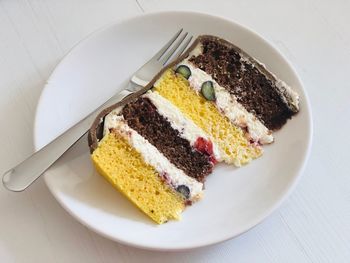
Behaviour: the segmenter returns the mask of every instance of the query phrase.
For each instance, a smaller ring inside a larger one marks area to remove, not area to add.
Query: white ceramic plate
[[[301,96],[301,112],[285,125],[283,129],[275,134],[275,143],[265,148],[265,155],[245,167],[238,169],[220,164],[207,180],[205,198],[186,210],[181,221],[157,226],[132,205],[95,172],[90,162],[87,142],[80,143],[61,158],[45,175],[46,182],[53,195],[66,210],[79,221],[91,229],[109,238],[125,244],[149,249],[166,250],[178,250],[194,248],[212,244],[232,238],[246,231],[260,222],[274,210],[291,191],[303,169],[311,143],[312,127],[310,110],[305,92],[300,81],[292,67],[280,53],[257,34],[233,22],[209,15],[187,12],[166,12],[139,16],[107,27],[93,34],[79,44],[63,59],[50,78],[39,101],[35,123],[34,139],[37,150],[72,125],[120,89],[131,74],[150,57],[180,28],[184,28],[194,34],[213,34],[229,40],[263,62],[269,69],[299,92]]]

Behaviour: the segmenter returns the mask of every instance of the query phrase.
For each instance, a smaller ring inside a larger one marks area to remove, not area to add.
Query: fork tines
[[[183,32],[183,29],[180,29],[169,41],[155,56],[157,56],[157,60],[165,66],[170,59],[171,58],[175,59],[177,58],[181,55],[188,46],[193,38],[194,37],[187,32]]]

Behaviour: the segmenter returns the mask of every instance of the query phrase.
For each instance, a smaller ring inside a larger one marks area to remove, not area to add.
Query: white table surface
[[[268,39],[292,62],[304,83],[311,101],[314,123],[314,140],[310,158],[303,176],[295,191],[279,209],[258,226],[238,238],[213,246],[186,252],[169,253],[147,251],[121,245],[99,236],[77,222],[60,207],[41,179],[24,193],[12,193],[0,186],[0,262],[85,262],[271,262],[350,262],[350,161],[349,157],[350,105],[350,1],[302,0],[287,1],[273,0],[238,0],[234,1],[216,0],[179,0],[175,1],[149,0],[41,0],[0,0],[0,145],[0,172],[31,154],[33,150],[32,131],[36,105],[45,81],[64,54],[84,36],[111,22],[145,12],[168,10],[194,10],[223,16],[248,26]]]

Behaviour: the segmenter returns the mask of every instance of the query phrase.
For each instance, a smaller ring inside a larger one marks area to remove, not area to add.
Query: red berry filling
[[[196,149],[196,150],[209,156],[210,162],[214,164],[218,163],[218,162],[214,156],[213,151],[213,145],[211,141],[207,140],[202,137],[198,137],[194,145],[194,146]]]

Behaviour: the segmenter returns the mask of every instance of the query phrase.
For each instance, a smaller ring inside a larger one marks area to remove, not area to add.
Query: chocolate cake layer
[[[271,130],[279,129],[294,113],[283,100],[274,82],[268,78],[249,62],[242,60],[239,52],[222,42],[204,38],[201,42],[203,48],[203,52],[197,56],[190,57],[189,61],[212,76],[217,82],[237,98],[238,102],[242,104],[247,110],[253,114]]]
[[[188,141],[179,136],[179,132],[171,127],[171,125],[163,116],[158,113],[157,109],[148,98],[141,97],[135,101],[128,104],[122,109],[122,115],[130,127],[135,130],[152,144],[178,168],[184,171],[189,176],[193,177],[199,181],[203,182],[205,178],[212,170],[212,164],[210,161],[210,157],[204,153],[199,152],[193,149]]]

